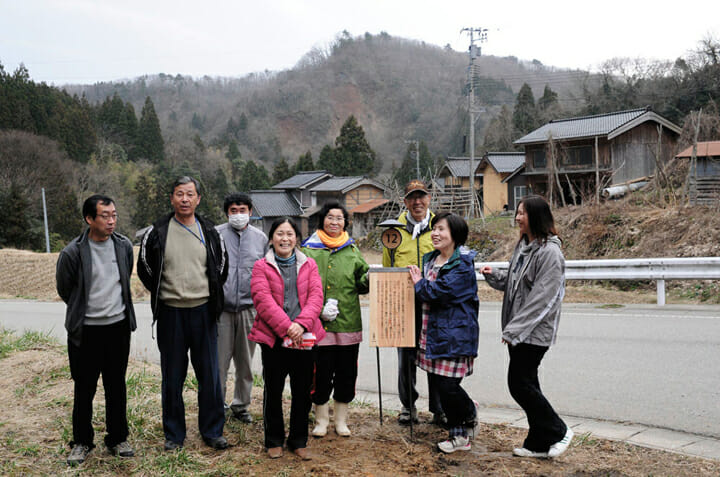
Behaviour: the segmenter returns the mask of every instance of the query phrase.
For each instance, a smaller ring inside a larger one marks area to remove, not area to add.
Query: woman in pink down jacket
[[[325,332],[319,318],[323,303],[322,284],[316,262],[296,248],[301,239],[299,229],[292,219],[286,217],[275,220],[269,231],[269,250],[265,257],[256,262],[253,269],[251,283],[251,294],[257,314],[248,339],[260,344],[263,368],[264,390],[263,415],[266,447],[270,458],[282,457],[285,434],[282,405],[282,396],[286,378],[290,376],[291,400],[290,430],[286,441],[288,450],[305,460],[312,458],[307,450],[308,430],[308,417],[311,406],[311,393],[316,345],[324,338]]]

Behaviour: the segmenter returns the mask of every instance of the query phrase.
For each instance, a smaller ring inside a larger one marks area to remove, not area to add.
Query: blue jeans
[[[182,445],[186,436],[185,411],[182,393],[188,366],[188,349],[198,383],[198,420],[200,433],[203,438],[208,439],[222,436],[225,417],[222,390],[219,374],[217,343],[217,322],[209,313],[207,304],[192,308],[174,308],[161,303],[157,322],[158,344],[161,360],[162,382],[162,411],[163,427],[165,439]]]
[[[418,397],[418,393],[416,389],[416,348],[397,348],[398,354],[398,392],[402,406],[407,409],[415,408],[415,403]],[[434,414],[444,413],[440,399],[439,391],[431,381],[427,374],[429,399],[429,410]]]

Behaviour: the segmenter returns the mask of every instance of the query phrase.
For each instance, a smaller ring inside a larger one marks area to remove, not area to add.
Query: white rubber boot
[[[315,426],[312,431],[312,435],[315,437],[324,437],[327,433],[327,429],[329,422],[329,404],[326,404],[320,405],[315,404]]]
[[[347,425],[347,420],[348,404],[346,403],[335,402],[334,412],[335,428],[336,432],[338,435],[346,437],[351,435],[351,431],[349,429]]]

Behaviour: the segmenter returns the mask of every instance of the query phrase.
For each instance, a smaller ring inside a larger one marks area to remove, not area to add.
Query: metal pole
[[[379,407],[380,424],[382,427],[383,421],[383,415],[382,398],[381,375],[381,369],[380,360],[379,347],[376,347],[376,355],[377,369],[378,385]]]
[[[45,189],[41,188],[42,195],[43,209],[44,221],[44,225],[46,244],[46,253],[50,253],[50,249],[49,232],[48,224],[47,211],[45,195]]]
[[[657,305],[660,306],[664,306],[665,304],[665,280],[657,280]]]
[[[474,187],[474,153],[475,149],[474,126],[475,121],[474,114],[474,30],[470,28],[470,50],[469,54],[470,58],[469,73],[469,147],[470,151],[469,168],[469,197],[470,201],[469,210],[469,219],[475,218]]]
[[[416,147],[416,152],[415,150],[416,156],[416,177],[419,181],[421,178],[420,174],[419,155],[419,142],[415,139],[414,143]]]

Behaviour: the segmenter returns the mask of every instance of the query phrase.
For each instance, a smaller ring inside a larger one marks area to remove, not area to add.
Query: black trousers
[[[567,431],[567,427],[554,410],[541,391],[538,376],[538,370],[541,360],[549,347],[521,343],[515,346],[508,345],[510,360],[508,375],[508,382],[509,390],[513,398],[526,413],[529,425],[529,430],[523,446],[529,450],[537,452],[547,452],[551,445],[561,440]]]
[[[456,428],[461,426],[470,427],[474,424],[476,417],[476,412],[474,404],[472,400],[467,393],[461,386],[462,378],[448,377],[432,373],[428,373],[429,380],[438,391],[442,407],[445,411],[449,429]]]
[[[188,349],[198,383],[198,421],[200,434],[204,439],[222,436],[225,418],[224,404],[219,373],[217,341],[217,321],[211,317],[206,304],[192,308],[177,308],[160,304],[159,316],[157,324],[157,337],[161,360],[162,382],[162,412],[163,428],[166,439],[182,445],[186,436],[185,410],[182,394],[188,366]]]
[[[418,393],[416,389],[416,364],[417,348],[397,348],[398,354],[398,392],[401,403],[404,408],[410,409],[415,407],[415,403],[418,398]],[[434,414],[440,414],[444,412],[440,400],[439,392],[432,382],[429,374],[427,374],[429,401],[429,411]]]
[[[128,320],[124,320],[110,325],[94,326],[83,325],[81,345],[77,347],[68,340],[68,351],[71,375],[74,382],[74,400],[72,417],[73,425],[73,440],[70,445],[81,444],[94,448],[94,430],[92,424],[92,407],[99,377],[101,374],[105,393],[106,431],[105,443],[109,448],[127,440],[128,434],[128,426],[126,412],[126,384],[125,380],[130,347],[130,332]]]
[[[319,346],[316,354],[315,367],[315,384],[312,396],[312,402],[319,405],[326,404],[330,398],[330,394],[334,391],[333,397],[336,402],[345,403],[350,403],[355,396],[355,389],[358,371],[359,343],[341,346],[336,345],[328,346]]]
[[[263,368],[264,387],[263,406],[263,414],[265,438],[265,448],[282,447],[285,441],[285,432],[282,403],[282,398],[286,377],[290,377],[291,402],[290,421],[290,427],[287,439],[287,447],[291,450],[307,447],[309,414],[311,406],[311,391],[313,380],[313,374],[315,350],[302,350],[285,348],[277,344],[272,348],[265,344],[261,344],[261,353]]]

